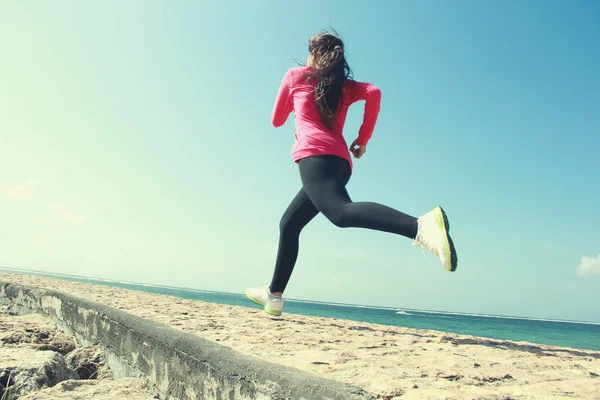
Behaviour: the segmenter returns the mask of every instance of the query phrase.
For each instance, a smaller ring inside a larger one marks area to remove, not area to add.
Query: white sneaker
[[[284,300],[282,297],[272,295],[270,291],[268,286],[260,288],[247,288],[245,292],[246,296],[252,301],[257,304],[264,306],[265,311],[271,315],[276,316],[281,316]]]
[[[418,232],[413,244],[414,245],[428,250],[435,255],[439,257],[444,268],[448,271],[455,271],[457,267],[457,257],[453,242],[449,234],[449,223],[446,215],[442,208],[438,206],[430,212],[418,218]]]

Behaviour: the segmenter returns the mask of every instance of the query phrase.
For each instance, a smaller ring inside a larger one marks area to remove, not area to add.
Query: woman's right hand
[[[365,154],[366,150],[366,146],[365,146],[358,144],[358,139],[352,143],[352,144],[349,149],[356,159],[359,159]]]

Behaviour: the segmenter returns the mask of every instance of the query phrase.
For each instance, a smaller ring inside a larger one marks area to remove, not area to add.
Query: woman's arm
[[[272,113],[272,125],[277,128],[284,125],[289,115],[293,110],[293,104],[291,91],[292,83],[292,71],[290,68],[284,76],[280,85]]]
[[[349,81],[349,99],[351,104],[357,101],[365,100],[365,106],[362,125],[360,126],[358,137],[355,143],[361,146],[366,146],[372,135],[379,115],[381,98],[381,92],[379,88],[374,85],[368,83],[352,81]]]

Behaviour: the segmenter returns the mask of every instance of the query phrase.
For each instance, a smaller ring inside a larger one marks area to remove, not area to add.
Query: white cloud
[[[0,185],[0,191],[1,191],[7,194],[9,198],[20,200],[25,200],[31,198],[34,190],[38,183],[37,180],[29,180],[28,182],[22,185],[11,187]]]
[[[81,223],[85,221],[86,217],[82,215],[74,215],[73,213],[69,212],[58,206],[52,206],[49,208],[53,211],[59,216],[64,219],[74,223]]]
[[[577,272],[579,276],[588,276],[594,274],[600,274],[600,254],[596,257],[589,257],[583,256],[580,263],[577,268]]]

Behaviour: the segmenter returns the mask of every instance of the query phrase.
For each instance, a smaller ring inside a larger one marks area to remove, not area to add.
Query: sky
[[[274,1],[93,2],[89,1],[37,2],[25,1],[0,3],[0,266],[237,293],[270,282],[275,259],[281,215],[300,187],[298,171],[290,156],[294,130],[293,114],[282,128],[274,129],[269,121],[277,90],[285,71],[306,56],[309,36],[332,25],[343,37],[355,79],[376,84],[382,91],[381,113],[366,155],[357,161],[348,189],[354,201],[376,201],[417,217],[440,205],[447,211],[460,261],[456,273],[445,272],[434,255],[425,255],[406,238],[376,231],[337,228],[320,215],[302,232],[299,259],[285,296],[291,298],[420,309],[581,320],[600,322],[600,81],[600,3],[591,0],[506,2],[373,1]],[[365,103],[352,105],[344,132],[349,143],[356,138]]]

